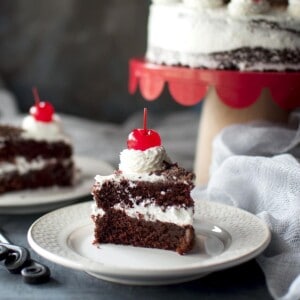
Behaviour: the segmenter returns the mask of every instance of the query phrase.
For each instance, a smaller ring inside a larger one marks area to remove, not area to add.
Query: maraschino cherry
[[[52,121],[53,119],[54,112],[54,108],[51,103],[44,101],[40,101],[40,100],[37,88],[35,87],[32,89],[35,101],[35,105],[30,108],[30,114],[34,117],[36,121],[45,122],[47,123]]]
[[[141,150],[143,151],[152,147],[161,146],[161,140],[160,136],[156,131],[151,129],[147,129],[147,110],[148,109],[144,108],[144,116],[143,123],[144,127],[142,128],[135,129],[130,133],[128,137],[127,144],[128,149]]]

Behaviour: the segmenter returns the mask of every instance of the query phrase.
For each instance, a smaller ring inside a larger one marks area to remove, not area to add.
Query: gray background
[[[31,90],[32,86],[37,86],[40,92],[41,98],[51,101],[59,112],[80,116],[99,121],[121,122],[129,117],[132,113],[140,110],[146,105],[152,112],[160,113],[187,109],[173,102],[167,91],[158,101],[150,102],[145,102],[138,92],[135,96],[129,95],[127,88],[128,74],[128,60],[134,56],[143,56],[146,49],[147,21],[150,1],[142,0],[112,0],[108,1],[88,0],[53,0],[49,1],[19,0],[0,0],[0,77],[4,86],[16,95],[19,107],[23,112],[27,111],[33,102]]]

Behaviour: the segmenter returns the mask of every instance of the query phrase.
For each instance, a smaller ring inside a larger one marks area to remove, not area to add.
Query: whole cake
[[[180,255],[192,250],[194,239],[193,217],[194,211],[194,203],[190,195],[193,186],[194,175],[170,161],[161,142],[160,137],[156,131],[147,129],[144,125],[144,129],[136,129],[129,135],[127,143],[128,148],[121,151],[119,169],[109,176],[96,175],[92,193],[94,200],[92,216],[95,225],[94,236],[94,244],[109,243],[177,251]]]
[[[146,57],[148,61],[160,64],[186,66],[196,68],[223,69],[229,70],[288,71],[300,70],[300,0],[285,1],[279,0],[270,1],[264,0],[233,0],[229,1],[217,0],[153,0],[150,10],[148,26],[148,37]]]
[[[30,109],[31,115],[26,116],[21,127],[17,127],[5,125],[0,125],[0,193],[45,187],[56,186],[70,186],[74,183],[75,169],[73,158],[73,150],[72,145],[68,137],[62,131],[60,119],[54,112],[53,106],[48,102],[43,102],[37,101],[35,106]]]

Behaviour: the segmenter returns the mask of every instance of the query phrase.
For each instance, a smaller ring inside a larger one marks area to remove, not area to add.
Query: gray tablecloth
[[[144,287],[120,285],[96,279],[80,271],[72,270],[50,262],[38,256],[31,250],[32,256],[50,267],[52,274],[51,282],[41,285],[31,286],[23,283],[20,276],[8,273],[5,268],[0,265],[0,299],[164,299],[168,298],[173,299],[266,299],[270,298],[266,289],[262,273],[254,261],[226,271],[218,272],[196,281],[170,286]],[[76,154],[89,156],[109,162],[116,167],[119,162],[119,153],[125,146],[127,134],[135,127],[140,127],[142,116],[138,115],[130,117],[127,122],[121,125],[102,123],[97,123],[68,116],[62,116],[66,132],[73,138]],[[153,127],[160,132],[165,146],[170,157],[188,169],[192,169],[193,165],[199,114],[188,110],[186,112],[173,114],[163,117],[149,115],[149,127]],[[0,226],[14,243],[29,247],[26,238],[26,234],[29,227],[42,214],[16,215],[0,215]],[[21,119],[20,115],[12,118],[1,117],[0,122],[19,123]],[[92,200],[88,195],[85,200]]]

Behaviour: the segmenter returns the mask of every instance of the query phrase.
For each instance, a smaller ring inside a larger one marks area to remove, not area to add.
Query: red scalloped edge
[[[167,84],[170,93],[176,102],[182,105],[189,106],[195,105],[204,99],[209,86],[214,86],[220,98],[228,106],[239,109],[247,107],[253,104],[259,97],[263,89],[268,88],[274,101],[284,110],[291,110],[300,106],[300,72],[247,72],[197,69],[181,67],[171,67],[150,63],[143,59],[134,58],[129,61],[129,91],[132,95],[137,91],[138,86],[143,97],[148,101],[152,101],[158,98]]]

